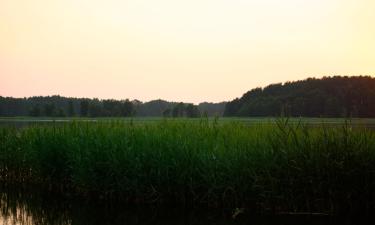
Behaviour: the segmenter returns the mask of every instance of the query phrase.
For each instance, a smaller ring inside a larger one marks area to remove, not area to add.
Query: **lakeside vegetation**
[[[0,97],[0,181],[3,186],[20,188],[32,193],[34,188],[68,198],[90,201],[104,201],[108,203],[168,206],[225,208],[242,212],[280,213],[301,212],[341,215],[347,214],[370,215],[375,209],[375,79],[370,77],[325,77],[321,79],[311,78],[301,81],[270,85],[264,88],[253,89],[240,98],[230,102],[193,104],[189,103],[168,102],[161,99],[143,103],[137,100],[106,100],[55,96],[22,98]],[[292,116],[292,118],[274,118],[279,115]]]
[[[262,212],[322,212],[332,214],[355,213],[366,214],[375,211],[375,132],[364,127],[352,127],[348,121],[339,126],[331,127],[324,125],[311,127],[303,123],[291,123],[286,119],[279,119],[273,123],[255,123],[248,125],[238,122],[221,123],[216,120],[198,119],[193,121],[183,120],[161,120],[154,123],[136,123],[132,121],[111,121],[94,123],[82,121],[77,121],[57,126],[51,125],[47,126],[35,125],[19,129],[8,127],[0,127],[0,180],[6,184],[14,184],[27,188],[33,186],[68,196],[74,196],[85,199],[116,201],[135,204],[169,204],[183,206],[195,206],[242,208]]]

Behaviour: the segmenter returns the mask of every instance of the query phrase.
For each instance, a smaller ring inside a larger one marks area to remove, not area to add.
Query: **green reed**
[[[153,123],[137,123],[132,121],[78,122],[45,126],[36,125],[20,129],[10,128],[0,128],[0,178],[3,183],[7,183],[39,186],[49,191],[54,191],[89,199],[101,199],[134,203],[144,203],[186,205],[206,205],[212,207],[241,207],[253,210],[276,212],[285,211],[300,211],[338,213],[364,211],[368,212],[375,209],[375,138],[374,131],[363,128],[352,128],[349,123],[334,127],[317,126],[311,127],[305,124],[290,124],[287,119],[280,119],[273,123],[262,124],[222,123],[204,119],[195,121],[165,120]]]

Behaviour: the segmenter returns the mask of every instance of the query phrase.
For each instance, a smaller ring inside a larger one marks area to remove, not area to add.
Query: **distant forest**
[[[261,116],[260,117],[285,115],[286,116],[323,117],[375,117],[375,78],[368,76],[347,77],[336,76],[334,77],[325,77],[321,79],[311,78],[300,81],[272,84],[264,88],[255,88],[246,93],[241,97],[229,102],[213,103],[204,102],[197,105],[186,103],[170,102],[159,99],[147,102],[143,102],[136,100],[105,100],[82,98],[71,98],[54,95],[56,96],[22,98],[0,97],[0,116],[23,116],[46,117],[121,117],[140,116],[145,117],[149,116],[156,117],[189,117],[212,116],[243,117]]]
[[[264,88],[255,88],[246,93],[240,98],[235,99],[227,104],[224,112],[224,116],[239,117],[262,116],[276,116],[283,115],[287,116],[324,117],[375,117],[375,78],[368,76],[346,77],[337,76],[333,77],[325,77],[321,79],[310,78],[305,80],[299,81],[274,84],[268,86]]]
[[[143,103],[137,100],[115,100],[111,99],[105,100],[82,98],[71,98],[56,95],[52,96],[40,96],[25,98],[0,97],[0,116],[22,116],[45,117],[126,117],[135,116],[174,117],[198,117],[206,115],[209,116],[222,116],[225,108],[225,102],[219,103],[202,103],[198,105],[187,103],[170,102],[162,100],[156,100]]]

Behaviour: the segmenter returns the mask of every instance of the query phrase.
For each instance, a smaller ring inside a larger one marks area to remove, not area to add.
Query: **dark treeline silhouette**
[[[197,113],[204,117],[204,115],[211,116],[222,116],[225,108],[226,102],[215,103],[211,103],[205,102],[198,104],[197,106],[192,104],[186,103],[182,103],[170,102],[159,99],[143,103],[137,100],[133,101],[136,109],[136,116],[165,116],[169,117],[170,116],[185,115],[187,116],[192,115],[196,116]]]
[[[41,116],[50,117],[63,117],[67,116],[71,117],[75,116],[108,117],[113,117],[130,116],[134,114],[134,108],[132,103],[128,100],[105,100],[81,98],[69,98],[56,95],[57,96],[48,96],[44,97],[40,96],[36,97],[24,98],[0,97],[0,116],[32,116],[37,117]]]
[[[292,116],[321,117],[375,117],[375,78],[368,76],[345,77],[337,76],[332,77],[324,77],[321,79],[310,78],[305,80],[299,81],[274,84],[268,86],[264,88],[255,88],[246,93],[240,98],[235,99],[227,104],[224,112],[224,116],[277,116],[281,115]]]
[[[84,98],[70,98],[57,95],[53,96],[24,98],[0,97],[0,116],[23,116],[46,117],[126,117],[133,116],[178,117],[221,116],[277,116],[284,115],[288,116],[323,117],[375,117],[375,78],[367,76],[347,77],[336,76],[319,79],[311,78],[300,81],[272,84],[264,88],[255,88],[246,93],[241,97],[230,102],[212,103],[203,102],[198,105],[187,103],[170,102],[159,99],[147,102],[143,102],[136,100],[116,100],[110,99],[104,100]]]
[[[203,115],[214,116],[223,116],[223,115],[227,102],[214,103],[204,102],[202,104],[201,102],[198,106],[199,111],[203,113]]]
[[[198,117],[202,115],[212,116],[216,115],[220,116],[223,114],[225,103],[202,103],[198,105],[187,103],[182,103],[170,102],[162,100],[156,100],[143,103],[137,100],[116,100],[110,99],[104,100],[84,98],[69,98],[56,95],[43,97],[42,96],[26,98],[0,97],[0,116],[22,116],[45,117],[127,117],[131,116],[180,117]]]
[[[159,100],[154,100],[149,102],[143,103],[142,103],[138,101],[134,101],[134,103],[136,107],[137,116],[153,116],[174,117],[190,117],[192,118],[201,116],[201,112],[199,111],[198,106],[190,103],[184,103],[180,102],[180,103],[164,101],[165,100],[157,99]]]

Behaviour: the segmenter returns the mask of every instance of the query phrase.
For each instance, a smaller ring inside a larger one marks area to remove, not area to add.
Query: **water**
[[[58,119],[54,120],[50,119],[39,119],[41,120],[35,119],[0,119],[0,127],[14,127],[19,128],[31,126],[37,126],[35,125],[41,126],[48,125],[46,126],[55,125],[63,125],[71,122],[74,120],[64,119]],[[79,121],[88,122],[95,122],[98,120],[81,120]]]
[[[163,120],[163,118],[155,117],[147,117],[125,118],[104,118],[80,119],[76,120],[69,118],[51,119],[43,118],[39,119],[35,118],[0,118],[0,127],[13,127],[20,128],[37,125],[40,126],[63,125],[74,121],[89,122],[105,122],[114,121],[118,120],[128,122],[132,121],[135,123],[150,123],[157,122]],[[325,127],[342,127],[345,123],[345,118],[291,118],[289,121],[290,124],[294,124],[296,125],[300,123],[305,124],[312,127],[320,126],[324,124]],[[238,122],[249,125],[260,124],[267,124],[275,122],[275,118],[259,118],[255,117],[243,118],[226,118],[224,117],[219,119],[219,123]],[[375,130],[375,118],[368,119],[364,118],[357,118],[349,121],[350,125],[354,128],[366,128],[370,130]],[[182,120],[191,121],[198,121],[201,119],[192,119],[182,118]],[[211,121],[215,120],[211,118]]]
[[[193,210],[181,209],[173,207],[165,208],[154,206],[141,207],[137,206],[132,207],[119,204],[97,203],[90,203],[69,198],[53,195],[36,191],[25,193],[7,188],[7,190],[0,190],[0,225],[91,225],[119,225],[121,224],[132,225],[236,225],[337,225],[372,224],[357,221],[354,223],[347,220],[324,216],[303,216],[299,215],[287,216],[257,216],[253,214],[241,215],[234,219],[231,216],[231,210],[219,210],[197,209]]]

